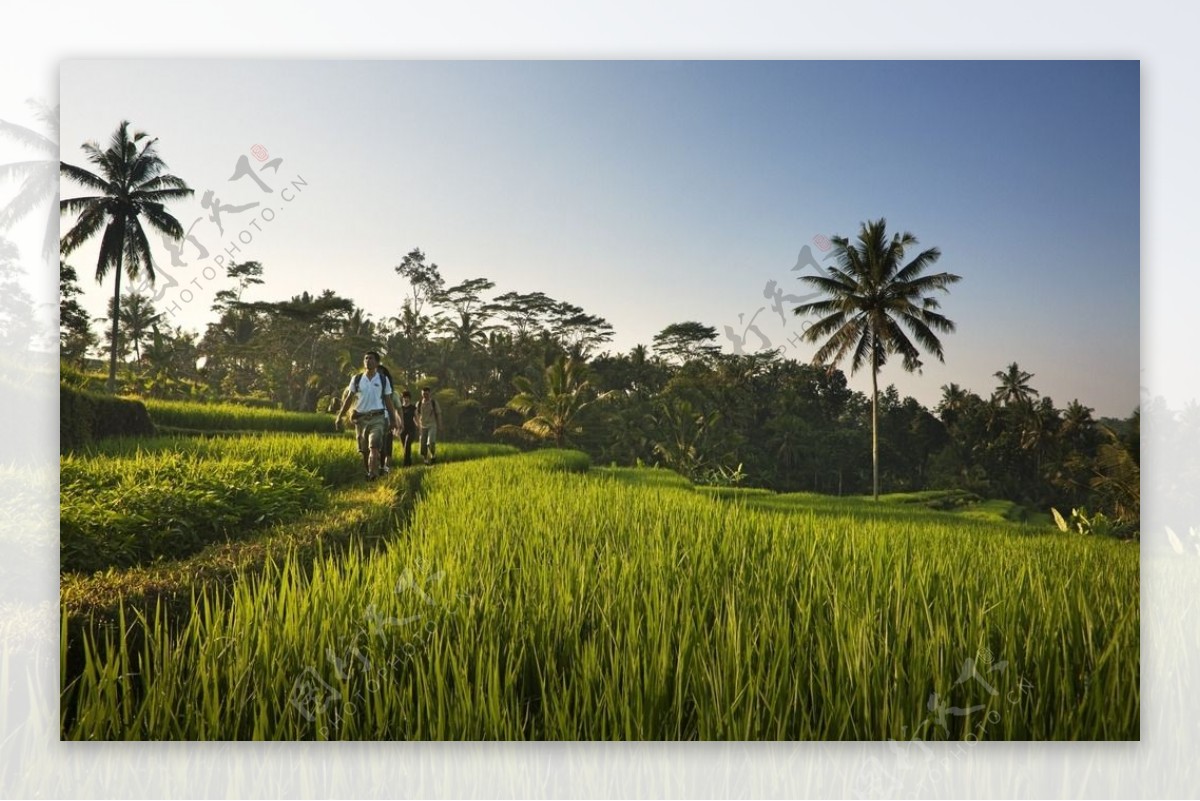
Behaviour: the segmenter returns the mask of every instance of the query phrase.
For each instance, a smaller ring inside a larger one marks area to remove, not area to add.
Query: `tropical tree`
[[[707,441],[708,436],[722,419],[721,411],[715,409],[705,412],[696,408],[688,399],[674,398],[670,400],[660,400],[655,417],[656,429],[653,435],[657,440],[654,445],[654,452],[662,458],[665,465],[692,480],[698,479],[703,471],[711,462],[713,455]]]
[[[1006,406],[1027,404],[1040,394],[1030,386],[1029,382],[1035,375],[1022,371],[1014,361],[1005,370],[996,372],[994,376],[1000,383],[993,392],[993,399]]]
[[[143,350],[145,365],[143,391],[151,397],[188,397],[200,391],[198,382],[200,377],[197,365],[200,356],[196,333],[185,331],[180,327],[161,329],[157,322],[151,325],[150,337]]]
[[[222,315],[240,302],[245,291],[251,286],[264,284],[263,275],[263,265],[257,261],[248,261],[240,263],[234,263],[226,268],[226,276],[236,281],[236,290],[226,289],[221,290],[216,293],[212,307],[213,312]]]
[[[155,309],[152,299],[149,295],[135,291],[123,295],[120,308],[115,310],[113,300],[109,300],[108,312],[110,319],[115,312],[119,317],[119,329],[125,342],[132,348],[135,360],[140,363],[144,345],[151,337],[153,328],[162,320],[163,314]]]
[[[1134,531],[1140,524],[1140,466],[1134,453],[1110,428],[1101,429],[1107,441],[1099,446],[1091,487],[1098,496],[1102,507],[1110,511],[1119,523]]]
[[[1078,399],[1073,399],[1063,412],[1061,435],[1067,445],[1077,450],[1085,451],[1090,449],[1096,442],[1098,430],[1097,424],[1093,416],[1093,409],[1082,404]]]
[[[872,377],[872,434],[873,496],[879,500],[878,416],[878,373],[891,355],[899,353],[906,371],[919,371],[922,365],[918,345],[944,361],[942,345],[935,332],[947,333],[955,331],[954,323],[936,311],[941,305],[931,293],[944,290],[961,277],[950,273],[923,274],[941,255],[937,248],[926,249],[905,264],[907,250],[917,244],[917,238],[907,232],[887,237],[885,219],[862,223],[856,245],[843,236],[832,237],[836,266],[828,268],[828,275],[805,275],[800,277],[825,295],[824,299],[796,306],[795,315],[822,314],[803,336],[809,343],[828,338],[813,357],[817,364],[836,363],[850,355],[852,373],[869,364]]]
[[[710,359],[719,352],[719,347],[711,343],[716,339],[717,333],[715,328],[695,321],[686,321],[669,325],[656,334],[653,339],[655,352],[666,358],[677,358],[683,362]]]
[[[490,307],[505,323],[511,331],[516,341],[523,342],[545,328],[558,302],[541,292],[523,293],[513,291],[496,296]]]
[[[60,274],[60,353],[62,358],[77,365],[82,365],[88,349],[96,343],[96,338],[90,327],[90,316],[77,298],[83,291],[78,285],[78,277],[74,268],[62,261],[59,268]]]
[[[14,123],[0,120],[0,135],[38,153],[35,159],[0,165],[0,183],[20,183],[18,191],[0,210],[0,230],[8,230],[19,221],[38,209],[47,214],[42,251],[44,258],[49,258],[53,251],[58,228],[51,199],[55,197],[58,189],[59,155],[58,140],[59,122],[58,107],[48,107],[34,101],[28,101],[33,113],[50,134],[46,135]]]
[[[153,261],[142,219],[157,231],[176,240],[183,238],[184,232],[179,222],[165,210],[164,202],[189,197],[193,192],[183,180],[166,172],[167,166],[155,149],[157,141],[143,132],[129,132],[129,121],[121,121],[105,150],[93,142],[83,143],[82,148],[88,160],[99,172],[93,172],[64,162],[60,164],[61,174],[97,194],[61,200],[60,213],[78,215],[76,223],[60,240],[60,252],[64,258],[103,229],[96,271],[97,282],[102,282],[111,269],[115,275],[113,302],[118,313],[112,316],[109,392],[115,390],[119,337],[118,333],[121,279],[123,269],[133,281],[143,272],[152,284],[155,279]]]
[[[485,278],[476,278],[466,280],[439,293],[435,301],[448,310],[439,327],[448,339],[454,374],[464,391],[476,391],[481,382],[482,356],[488,341],[488,333],[494,328],[488,321],[493,311],[489,305],[483,301],[483,293],[494,288],[495,283]]]
[[[588,357],[595,347],[611,340],[614,330],[610,324],[601,317],[586,313],[582,308],[567,302],[556,303],[550,320],[551,333],[565,351],[574,358],[582,360]]]
[[[419,317],[426,302],[436,300],[444,289],[444,280],[436,263],[426,263],[426,256],[419,248],[415,248],[404,257],[401,264],[394,266],[395,272],[409,282],[412,294],[405,302],[410,302],[414,314]]]
[[[518,376],[513,381],[518,392],[503,408],[517,412],[527,418],[520,426],[506,425],[497,429],[496,434],[517,434],[543,440],[552,440],[557,448],[565,447],[572,435],[583,433],[579,421],[581,414],[596,401],[605,397],[594,395],[589,379],[586,364],[563,355],[545,368],[542,385],[538,386],[526,376]]]
[[[955,383],[942,386],[942,397],[936,409],[937,414],[946,425],[953,425],[966,406],[970,393]]]
[[[37,330],[33,315],[33,302],[23,285],[23,271],[18,261],[18,248],[4,237],[0,236],[0,352],[6,355],[28,350]]]
[[[389,318],[380,333],[385,345],[389,360],[395,369],[395,374],[406,384],[412,383],[426,372],[429,343],[429,332],[432,325],[431,318],[416,311],[410,299],[406,298],[402,305],[400,314]]]

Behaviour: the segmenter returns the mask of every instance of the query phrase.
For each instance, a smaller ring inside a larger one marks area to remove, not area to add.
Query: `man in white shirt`
[[[393,430],[399,418],[392,400],[392,388],[386,376],[378,371],[379,355],[376,351],[367,351],[363,358],[364,371],[353,377],[344,394],[342,406],[334,418],[335,430],[341,430],[342,418],[353,402],[356,408],[350,417],[355,424],[359,450],[362,456],[368,480],[373,480],[379,476],[382,445],[387,421],[393,421]]]

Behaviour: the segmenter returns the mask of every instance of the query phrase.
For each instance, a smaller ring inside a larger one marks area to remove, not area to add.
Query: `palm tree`
[[[800,278],[824,293],[825,299],[799,305],[794,310],[794,315],[823,314],[803,336],[811,343],[829,337],[813,356],[816,364],[836,363],[851,354],[851,373],[869,363],[872,376],[872,428],[873,496],[878,501],[879,489],[878,452],[878,374],[890,355],[900,353],[906,371],[921,370],[919,345],[944,361],[941,343],[934,332],[954,332],[954,323],[936,311],[940,303],[929,293],[947,290],[948,285],[960,280],[960,276],[948,273],[922,275],[941,255],[937,248],[927,249],[905,264],[907,250],[918,243],[912,233],[895,234],[888,240],[885,219],[862,223],[856,245],[840,235],[832,238],[837,266],[828,269],[828,275],[805,275]]]
[[[664,463],[670,468],[692,480],[699,479],[702,470],[709,464],[709,456],[705,448],[708,433],[718,424],[722,417],[720,410],[711,410],[706,413],[697,409],[689,400],[676,398],[669,401],[663,399],[658,402],[658,412],[655,416],[656,430],[655,437],[661,437],[654,445],[653,451],[663,458]]]
[[[123,332],[133,350],[136,362],[141,363],[143,343],[150,339],[153,329],[162,319],[162,313],[155,310],[151,296],[136,291],[123,295],[123,302],[119,310],[115,309],[113,299],[109,300],[109,315],[118,314],[120,323],[119,329]]]
[[[43,242],[43,258],[51,256],[58,229],[50,200],[56,195],[58,187],[58,142],[59,118],[57,105],[52,108],[33,101],[28,101],[35,115],[48,131],[48,136],[15,123],[0,120],[0,134],[38,153],[39,157],[32,160],[0,165],[0,182],[21,182],[17,193],[0,211],[0,230],[7,230],[35,210],[45,209],[42,213],[48,212]]]
[[[1074,399],[1064,411],[1062,420],[1061,435],[1068,448],[1083,452],[1089,452],[1096,441],[1098,432],[1097,424],[1092,415],[1093,410]]]
[[[936,409],[941,420],[948,426],[953,424],[967,404],[969,393],[955,382],[941,387],[943,395]]]
[[[537,387],[528,377],[519,376],[513,380],[518,392],[503,409],[515,411],[528,417],[521,426],[505,425],[495,431],[499,434],[519,434],[545,440],[554,440],[555,447],[563,448],[571,435],[583,431],[578,421],[581,413],[594,402],[607,396],[593,397],[586,366],[582,363],[566,356],[561,356],[545,369],[543,387]]]
[[[115,273],[114,306],[119,312],[122,269],[135,281],[142,271],[152,284],[155,278],[152,256],[142,220],[161,233],[177,240],[184,236],[182,225],[163,208],[166,201],[185,198],[194,193],[183,180],[166,172],[167,166],[156,151],[156,141],[143,132],[129,133],[129,121],[122,121],[112,136],[108,148],[103,150],[93,141],[81,145],[88,161],[96,166],[99,174],[63,162],[60,166],[62,175],[98,194],[61,200],[60,213],[79,214],[76,223],[60,240],[60,250],[64,258],[103,229],[96,272],[96,280],[101,283],[111,269]],[[108,389],[115,392],[119,313],[113,315]]]
[[[1090,483],[1093,490],[1099,494],[1104,504],[1120,522],[1134,526],[1140,521],[1140,466],[1134,453],[1112,430],[1105,426],[1100,428],[1107,441],[1099,446],[1096,462],[1093,469],[1095,474]]]
[[[1015,361],[1007,367],[1005,371],[997,371],[993,376],[1001,383],[996,387],[992,399],[1007,406],[1027,404],[1040,394],[1028,384],[1035,375],[1021,370]]]

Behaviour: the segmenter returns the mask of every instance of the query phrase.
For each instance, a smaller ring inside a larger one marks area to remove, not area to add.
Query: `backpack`
[[[431,408],[435,417],[435,419],[440,417],[440,407],[436,399],[431,395],[430,400]],[[423,401],[418,401],[414,405],[417,413],[419,413]]]
[[[389,391],[382,394],[386,397],[394,393],[395,385],[392,376],[387,368],[380,365],[377,368],[377,372],[386,380]],[[360,372],[355,375],[352,384],[352,393],[358,393],[361,379],[364,373]]]

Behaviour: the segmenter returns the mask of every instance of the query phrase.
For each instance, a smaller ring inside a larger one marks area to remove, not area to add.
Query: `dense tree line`
[[[262,283],[263,266],[251,261],[229,266],[230,288],[217,294],[212,310],[214,319],[202,336],[166,326],[147,297],[127,293],[117,313],[125,389],[165,397],[238,399],[303,411],[326,410],[342,391],[365,349],[379,348],[401,385],[433,385],[446,412],[448,435],[465,441],[491,439],[579,447],[601,464],[663,464],[701,482],[740,483],[783,491],[859,494],[872,492],[871,398],[849,388],[842,370],[780,358],[776,353],[725,355],[716,347],[716,329],[691,320],[667,325],[652,344],[617,353],[601,349],[612,337],[611,325],[577,306],[536,292],[495,292],[494,282],[479,277],[446,287],[436,266],[414,249],[395,270],[410,287],[397,316],[376,322],[352,301],[328,290],[274,301],[248,299]],[[950,383],[932,411],[888,386],[878,392],[879,476],[883,492],[954,488],[1015,501],[1036,509],[1085,507],[1136,520],[1139,418],[1100,421],[1078,399],[1061,408],[1032,387],[1032,376],[1014,364],[996,374],[997,385],[987,398]],[[79,359],[80,343],[98,344],[79,323],[73,270],[63,266],[63,357]]]
[[[888,234],[885,219],[863,222],[856,240],[833,236],[835,264],[806,280],[822,297],[792,310],[817,317],[804,336],[818,345],[813,365],[782,359],[777,354],[725,355],[715,344],[716,330],[697,321],[672,322],[654,337],[652,353],[641,345],[624,354],[601,351],[614,335],[608,321],[539,291],[509,291],[489,297],[496,284],[481,276],[447,287],[438,265],[414,248],[393,269],[408,289],[397,315],[375,322],[352,300],[330,290],[273,301],[247,299],[246,291],[264,283],[259,262],[234,263],[225,270],[232,287],[216,293],[213,321],[201,335],[168,326],[147,295],[121,290],[121,276],[155,278],[145,227],[178,241],[183,230],[164,204],[193,194],[183,180],[169,173],[153,138],[122,121],[104,148],[92,141],[81,146],[94,171],[60,162],[59,173],[91,194],[61,200],[60,212],[77,216],[60,240],[61,352],[66,363],[84,364],[88,351],[103,344],[109,355],[108,388],[117,390],[119,362],[125,366],[122,389],[152,396],[235,399],[307,412],[331,408],[366,349],[380,350],[400,384],[435,386],[450,436],[478,440],[499,437],[582,448],[604,463],[665,465],[699,481],[752,484],[782,490],[852,493],[952,488],[1033,505],[1100,508],[1126,525],[1135,525],[1139,512],[1139,415],[1123,421],[1097,421],[1077,399],[1061,410],[1035,390],[1016,362],[996,374],[999,384],[987,399],[951,383],[933,411],[877,382],[882,368],[895,356],[906,370],[920,370],[923,352],[942,359],[940,334],[954,332],[954,322],[940,314],[938,296],[961,277],[929,271],[942,254],[935,247],[910,256],[918,241],[910,232]],[[95,336],[78,298],[78,273],[64,259],[93,238],[100,241],[96,281],[114,276],[103,341]],[[871,371],[871,396],[848,389],[841,362]]]

